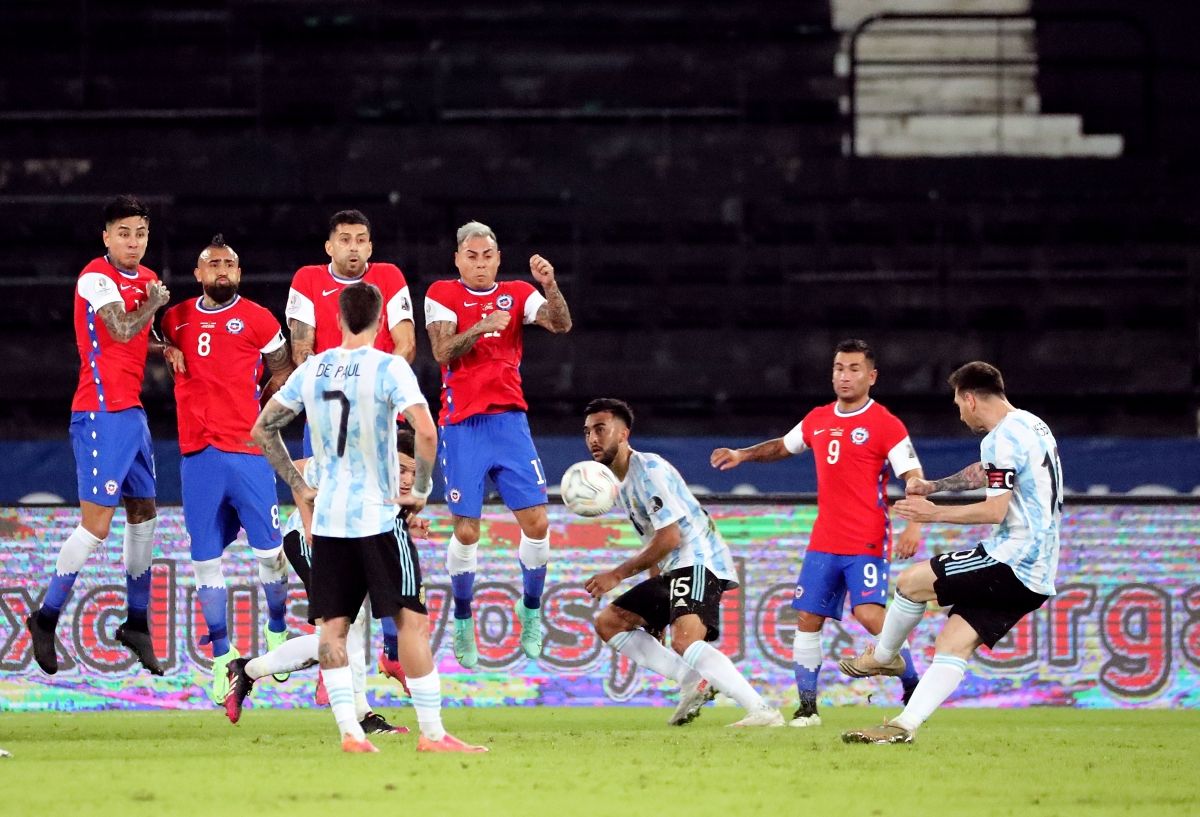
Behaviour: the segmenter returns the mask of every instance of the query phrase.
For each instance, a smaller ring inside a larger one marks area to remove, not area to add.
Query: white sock
[[[315,665],[318,659],[319,636],[313,633],[289,639],[277,648],[250,660],[245,667],[247,674],[255,680],[274,674],[298,671]]]
[[[153,554],[154,534],[157,516],[143,522],[137,523],[126,523],[123,548],[126,571],[128,575],[137,578],[146,572],[151,566]]]
[[[352,623],[347,634],[346,646],[353,687],[355,709],[360,720],[371,711],[366,694],[366,665],[365,642],[366,610],[365,604]]]
[[[258,566],[258,576],[261,584],[273,584],[284,580],[287,576],[287,560],[281,548],[273,552],[267,553],[260,551],[255,551],[255,556]]]
[[[803,668],[809,670],[820,670],[823,660],[823,652],[820,632],[810,633],[796,630],[793,640],[793,662]]]
[[[433,741],[440,741],[446,733],[441,720],[441,694],[439,673],[436,668],[429,674],[418,678],[408,677],[408,683],[421,733]]]
[[[364,740],[365,736],[355,712],[352,675],[350,668],[347,666],[335,668],[323,668],[322,672],[330,703],[340,734],[349,735],[358,740]]]
[[[644,630],[637,629],[618,633],[606,642],[619,653],[639,665],[677,682],[683,687],[696,683],[700,677],[677,653],[665,647]]]
[[[937,654],[929,668],[921,678],[901,716],[891,719],[891,723],[911,731],[916,729],[928,719],[932,714],[954,691],[964,678],[966,666],[966,661],[951,655]]]
[[[683,655],[683,660],[714,686],[720,692],[730,697],[748,711],[767,707],[766,703],[744,678],[730,659],[706,642],[698,641],[688,647]]]
[[[103,542],[94,536],[82,526],[78,526],[68,537],[64,542],[59,553],[56,566],[56,574],[61,575],[67,575],[79,572],[94,549]]]
[[[923,618],[926,608],[926,603],[913,601],[897,592],[887,608],[883,626],[874,649],[874,657],[883,664],[891,661],[903,646],[911,632]]]
[[[470,572],[477,572],[477,544],[464,545],[452,534],[447,547],[446,567],[448,574],[452,576]]]
[[[521,564],[530,569],[534,569],[546,565],[549,559],[550,551],[550,540],[548,535],[540,539],[532,539],[522,532],[519,543],[518,556]]]

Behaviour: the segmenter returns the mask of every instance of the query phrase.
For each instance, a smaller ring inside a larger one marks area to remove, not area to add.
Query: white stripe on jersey
[[[981,460],[987,469],[1014,470],[1014,484],[1006,516],[983,545],[989,555],[1011,567],[1017,577],[1034,592],[1053,596],[1059,553],[1063,483],[1056,442],[1048,426],[1036,416],[1024,410],[1012,410],[981,442]],[[1005,493],[1008,489],[988,487],[988,496]]]
[[[656,531],[678,522],[681,534],[680,545],[660,561],[660,569],[664,572],[684,567],[699,566],[706,568],[719,578],[737,583],[736,567],[726,544],[711,519],[698,502],[676,469],[660,455],[633,451],[630,458],[629,467],[619,492],[619,503],[627,512],[643,544],[649,543]]]
[[[389,330],[406,320],[414,323],[411,300],[408,286],[406,285],[395,294],[385,306],[385,314],[387,318],[387,326]]]
[[[900,477],[910,471],[920,469],[921,465],[910,438],[907,436],[896,444],[887,455],[888,460],[896,476]]]
[[[410,366],[402,359],[370,347],[349,350],[338,347],[310,357],[290,377],[274,399],[295,412],[306,412],[314,453],[312,459],[318,490],[312,527],[313,535],[347,538],[369,536],[391,530],[399,507],[391,500],[399,495],[399,465],[396,450],[396,414],[413,405],[425,403]]]
[[[286,320],[296,319],[312,327],[316,327],[315,308],[312,300],[292,287],[289,292],[289,296],[285,310],[285,316]]]

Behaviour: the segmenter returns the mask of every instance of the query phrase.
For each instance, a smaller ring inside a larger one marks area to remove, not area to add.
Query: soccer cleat
[[[376,753],[379,751],[367,738],[358,739],[349,734],[344,734],[342,738],[342,751],[348,753]]]
[[[132,651],[143,667],[156,676],[164,676],[164,671],[154,652],[152,639],[149,632],[131,628],[126,621],[118,626],[115,632],[115,639]]]
[[[224,699],[224,706],[227,717],[233,725],[238,723],[242,712],[244,700],[253,688],[254,680],[244,671],[248,660],[240,657],[229,662],[226,669],[227,689]]]
[[[56,674],[58,670],[54,629],[48,630],[43,628],[36,612],[26,618],[26,626],[31,636],[35,659],[40,668],[48,675]]]
[[[387,655],[386,651],[381,650],[378,665],[380,673],[397,681],[402,687],[405,693],[411,696],[406,677],[402,666],[398,660],[390,659]]]
[[[329,705],[329,699],[327,690],[324,683],[322,671],[318,670],[318,679],[314,695],[314,703],[321,708]]]
[[[479,658],[473,618],[454,620],[453,653],[462,667],[469,669],[477,665]]]
[[[874,645],[868,647],[862,653],[852,659],[843,659],[839,661],[838,666],[843,673],[849,676],[858,678],[882,675],[898,677],[904,673],[906,668],[904,658],[898,653],[886,664],[876,660],[874,656]]]
[[[268,627],[265,629],[268,651],[274,650],[283,645],[289,639],[289,634],[287,630],[278,633],[274,632]],[[284,672],[272,674],[272,677],[278,682],[282,683],[287,681],[290,677],[290,673]]]
[[[236,648],[231,645],[227,652],[219,656],[214,656],[212,666],[212,677],[210,693],[213,702],[219,706],[224,705],[230,688],[230,683],[228,669],[231,662],[240,658],[240,654]]]
[[[668,725],[679,726],[687,724],[699,716],[704,705],[715,698],[717,691],[706,679],[701,680],[682,692],[677,707],[668,721]]]
[[[822,722],[817,710],[815,702],[802,701],[794,713],[792,719],[788,724],[791,727],[800,728],[820,726]]]
[[[422,734],[419,739],[417,746],[417,752],[447,752],[470,753],[485,753],[489,751],[488,747],[468,744],[451,735],[447,732],[440,741],[435,741]]]
[[[888,744],[912,744],[914,739],[914,732],[886,721],[882,726],[847,731],[842,734],[842,740],[846,743],[857,743],[883,745]]]
[[[752,711],[740,720],[728,725],[731,728],[760,727],[782,727],[785,721],[781,713],[776,709],[769,707],[762,707]]]
[[[11,752],[0,748],[0,758],[11,758],[12,756]]]
[[[368,712],[360,722],[360,726],[366,735],[377,734],[407,734],[411,730],[406,726],[396,726],[392,725],[381,716],[369,710]]]
[[[521,631],[520,638],[521,646],[526,656],[533,659],[541,657],[543,646],[543,633],[540,608],[534,609],[526,608],[523,599],[518,602],[516,609],[518,617],[521,622]]]

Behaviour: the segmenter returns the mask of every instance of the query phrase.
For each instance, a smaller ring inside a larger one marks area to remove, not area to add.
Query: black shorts
[[[983,643],[991,648],[1027,614],[1041,607],[1049,597],[1032,591],[1019,580],[1009,566],[990,557],[981,544],[970,550],[942,554],[929,561],[936,577],[934,588],[939,606],[952,608],[947,613],[960,616],[975,629]]]
[[[658,638],[679,616],[697,614],[707,629],[705,641],[716,641],[720,636],[720,600],[723,592],[733,586],[732,582],[719,578],[702,566],[690,566],[677,569],[643,581],[614,600],[612,604],[636,615],[646,621],[646,629]]]
[[[343,617],[355,619],[365,599],[369,594],[374,618],[393,617],[403,608],[427,615],[424,591],[416,547],[397,522],[396,529],[363,538],[345,538],[313,536],[311,580],[309,587],[310,618],[325,619]]]

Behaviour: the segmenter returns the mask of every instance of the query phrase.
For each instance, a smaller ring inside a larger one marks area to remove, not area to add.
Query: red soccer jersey
[[[184,353],[187,372],[174,375],[180,449],[183,455],[199,451],[210,445],[220,450],[235,453],[261,453],[251,440],[250,432],[259,413],[259,383],[262,372],[262,355],[275,351],[285,343],[278,321],[267,309],[238,295],[230,303],[217,309],[206,309],[200,297],[177,305],[166,311],[162,321],[165,338]]]
[[[395,347],[390,330],[404,320],[413,321],[411,300],[407,283],[401,270],[391,263],[369,263],[364,275],[357,279],[348,279],[337,276],[333,271],[331,264],[302,266],[294,276],[285,312],[287,320],[295,319],[314,327],[314,354],[341,345],[342,339],[337,322],[339,295],[346,286],[362,282],[371,283],[380,289],[384,304],[384,317],[375,341],[374,347],[391,354]]]
[[[104,256],[90,262],[82,271],[77,282],[74,301],[74,322],[76,342],[81,361],[79,380],[72,404],[72,411],[118,411],[141,406],[140,396],[144,375],[150,326],[146,327],[126,343],[113,340],[97,314],[100,308],[110,303],[120,304],[125,312],[132,312],[147,300],[147,286],[159,278],[151,269],[139,265],[136,272],[120,271]]]
[[[890,559],[890,527],[886,496],[888,463],[898,476],[920,466],[906,429],[902,422],[873,399],[861,408],[847,414],[838,412],[836,402],[813,409],[784,439],[789,450],[796,451],[800,440],[814,452],[818,489],[818,513],[808,550],[845,555],[866,555]]]
[[[433,283],[425,293],[425,324],[443,321],[453,323],[456,333],[468,330],[494,310],[508,310],[513,316],[505,330],[480,337],[470,351],[442,368],[442,407],[439,417],[439,425],[455,424],[475,415],[527,409],[522,389],[519,369],[523,347],[523,325],[534,322],[545,297],[526,281],[502,281],[483,291],[472,290],[459,280],[441,280]]]

